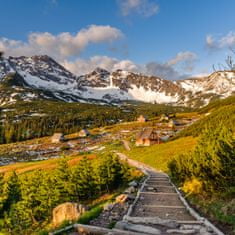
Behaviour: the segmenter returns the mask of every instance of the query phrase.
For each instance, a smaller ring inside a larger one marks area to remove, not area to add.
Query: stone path
[[[171,182],[167,174],[160,172],[158,172],[154,169],[139,162],[127,158],[125,155],[118,153],[119,157],[124,160],[127,160],[129,164],[141,169],[148,177],[147,178],[138,192],[136,199],[130,208],[127,214],[121,222],[117,223],[116,228],[120,229],[133,231],[133,226],[137,225],[147,227],[153,232],[147,233],[145,229],[145,234],[184,234],[207,235],[211,235],[215,234],[220,235],[224,234],[206,219],[197,214],[187,203],[176,188]],[[138,227],[135,231],[140,232]],[[155,233],[152,229],[155,229]]]
[[[74,232],[70,233],[65,233],[73,235],[83,234],[132,235],[178,235],[182,234],[201,235],[225,235],[205,218],[202,217],[190,207],[184,198],[183,198],[178,190],[170,180],[167,174],[158,171],[142,163],[128,158],[123,154],[117,153],[120,159],[127,161],[131,165],[138,168],[144,172],[147,177],[141,186],[134,201],[130,206],[126,214],[122,220],[118,221],[113,229],[109,229],[101,226],[100,224],[93,223],[93,225],[88,225],[74,224],[72,227]],[[59,231],[50,234],[59,234],[67,230],[65,229],[63,231]],[[118,212],[119,215],[126,211],[122,207],[118,209],[123,210],[122,213]]]

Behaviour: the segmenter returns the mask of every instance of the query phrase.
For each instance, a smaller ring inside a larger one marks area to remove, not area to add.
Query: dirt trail
[[[182,196],[178,190],[170,180],[167,174],[158,171],[140,162],[130,159],[125,154],[117,153],[120,158],[127,161],[131,165],[141,169],[147,176],[147,177],[137,194],[136,200],[134,202],[130,207],[127,214],[123,220],[122,229],[126,229],[131,228],[132,225],[148,226],[150,228],[156,229],[156,235],[159,230],[159,234],[194,234],[207,235],[214,234],[223,235],[223,233],[219,230],[205,218],[202,217],[193,210]]]

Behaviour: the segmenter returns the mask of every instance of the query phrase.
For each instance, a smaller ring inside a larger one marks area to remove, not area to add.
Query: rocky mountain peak
[[[235,71],[219,71],[208,76],[177,81],[165,80],[155,76],[149,76],[142,74],[121,70],[111,72],[99,67],[94,70],[90,73],[77,77],[49,56],[45,55],[38,55],[30,57],[22,56],[18,57],[0,58],[0,82],[4,87],[4,91],[0,89],[1,95],[6,94],[4,99],[4,104],[7,104],[7,95],[12,102],[17,99],[11,96],[9,88],[7,94],[6,87],[19,85],[24,88],[24,95],[20,96],[22,101],[26,96],[28,101],[33,96],[32,91],[37,91],[37,95],[33,95],[35,100],[39,96],[43,99],[55,99],[72,102],[74,101],[91,102],[104,102],[109,103],[126,100],[135,100],[156,103],[162,103],[174,105],[195,106],[202,106],[206,104],[213,98],[226,97],[235,93]],[[15,97],[21,91],[14,88],[12,91]],[[16,74],[18,75],[8,77],[9,74]],[[27,95],[30,88],[31,95]]]
[[[109,75],[110,73],[110,72],[100,67],[99,67],[95,68],[96,69],[92,72],[90,73],[95,75],[96,74],[105,75]]]

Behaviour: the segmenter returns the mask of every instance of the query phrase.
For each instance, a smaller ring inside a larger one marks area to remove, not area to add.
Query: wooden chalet
[[[85,137],[90,135],[89,131],[86,129],[82,129],[83,130],[80,130],[78,135],[80,136],[78,137]]]
[[[138,134],[136,138],[136,146],[149,146],[155,144],[160,144],[162,142],[158,133],[155,129],[151,128],[145,128],[139,133]]]
[[[178,121],[171,119],[168,123],[168,127],[173,128],[176,126],[180,126],[180,123]]]
[[[54,134],[51,138],[51,142],[54,143],[60,143],[64,141],[65,140],[64,135],[63,133],[54,133]]]
[[[142,122],[142,123],[147,121],[146,117],[145,117],[142,115],[141,115],[137,118],[137,122]]]

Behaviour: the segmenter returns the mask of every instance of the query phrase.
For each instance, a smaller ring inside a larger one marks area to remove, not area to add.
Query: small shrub
[[[200,194],[202,191],[203,185],[201,181],[196,178],[193,178],[193,179],[185,181],[185,182],[182,188],[183,191],[188,194]]]
[[[100,215],[103,210],[103,206],[99,206],[101,205],[98,206],[93,208],[89,211],[86,212],[79,218],[78,223],[85,224],[87,224],[92,220],[96,218]]]

